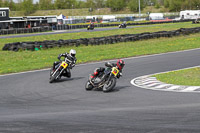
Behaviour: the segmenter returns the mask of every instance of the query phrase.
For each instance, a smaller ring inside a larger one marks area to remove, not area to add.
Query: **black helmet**
[[[117,62],[117,67],[121,70],[122,70],[125,64],[126,63],[122,60],[120,58]]]

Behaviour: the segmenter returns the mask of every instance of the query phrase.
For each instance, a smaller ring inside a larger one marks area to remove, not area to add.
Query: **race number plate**
[[[63,60],[61,65],[65,70],[67,68],[68,64],[65,62]]]
[[[119,70],[115,67],[112,68],[112,72],[116,77],[119,72]]]

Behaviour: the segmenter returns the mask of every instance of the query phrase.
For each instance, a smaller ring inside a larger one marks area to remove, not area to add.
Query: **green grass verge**
[[[196,34],[194,35],[177,37],[175,38],[166,38],[154,39],[143,41],[132,42],[122,43],[103,45],[91,46],[69,47],[65,47],[35,51],[34,52],[28,51],[13,52],[9,51],[1,51],[0,54],[1,54],[0,59],[0,74],[1,74],[24,71],[36,69],[46,68],[51,66],[53,62],[57,60],[57,58],[58,54],[63,53],[70,50],[72,48],[76,49],[78,62],[79,63],[109,59],[118,58],[123,58],[127,57],[144,55],[160,53],[183,50],[188,49],[199,48],[200,46],[199,42],[200,40],[200,34]]]
[[[175,71],[170,72],[156,75],[154,75],[157,79],[163,82],[171,84],[182,85],[183,85],[200,86],[200,67],[196,67],[196,68],[187,69]]]
[[[58,54],[68,51],[72,48],[76,49],[77,55],[78,63],[81,63],[93,61],[97,61],[116,58],[122,58],[136,56],[168,52],[173,51],[178,51],[188,49],[199,48],[200,46],[199,41],[200,43],[200,34],[196,34],[188,36],[183,36],[171,38],[163,38],[132,42],[103,45],[91,46],[67,47],[55,48],[37,51],[18,51],[20,52],[4,51],[0,50],[0,74],[18,72],[31,70],[45,68],[52,66],[52,63],[57,60]],[[52,35],[17,38],[0,39],[0,47],[2,48],[4,43],[23,41],[37,41],[48,40],[69,39],[73,39],[89,37],[105,36],[110,35],[135,33],[148,32],[152,32],[164,30],[175,30],[182,27],[193,27],[198,25],[192,25],[188,23],[180,23],[180,25],[178,24],[161,25],[153,27],[145,27],[129,29],[124,29],[100,32],[85,32],[77,33]]]

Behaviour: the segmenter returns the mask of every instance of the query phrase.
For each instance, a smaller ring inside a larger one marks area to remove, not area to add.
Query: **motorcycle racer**
[[[68,54],[67,52],[59,55],[58,58],[60,61],[57,61],[53,63],[53,69],[52,74],[54,72],[56,67],[57,67],[60,62],[62,62],[61,57],[67,58],[69,61],[71,61],[70,65],[69,63],[69,67],[70,69],[68,69],[64,70],[63,74],[60,76],[64,76],[70,78],[71,77],[71,73],[70,68],[71,69],[74,67],[77,60],[75,56],[76,56],[76,50],[73,49],[72,48]]]
[[[125,64],[125,62],[121,59],[119,59],[116,64],[114,63],[106,62],[105,65],[107,67],[115,67],[119,69],[120,73],[118,77],[117,77],[118,79],[121,75],[122,77],[122,70]],[[98,67],[100,68],[96,68],[93,74],[91,74],[90,79],[91,77],[91,82],[96,76],[97,78],[99,74],[103,72],[104,72],[105,68],[103,67]]]

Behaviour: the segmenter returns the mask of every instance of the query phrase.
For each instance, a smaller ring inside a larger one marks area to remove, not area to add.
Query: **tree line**
[[[43,10],[64,9],[70,9],[89,8],[91,12],[93,9],[102,8],[110,8],[112,12],[113,11],[119,11],[128,8],[132,11],[134,12],[138,12],[139,10],[139,1],[140,1],[140,8],[141,10],[147,6],[154,6],[157,8],[161,8],[159,7],[163,6],[173,12],[184,10],[195,10],[199,9],[200,4],[200,0],[39,0],[40,1],[35,2],[32,0],[18,0],[18,2],[13,2],[13,0],[0,0],[0,7],[9,7],[11,11],[23,11],[27,14],[33,13],[37,10]]]

